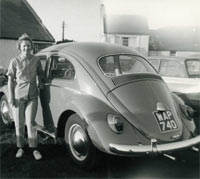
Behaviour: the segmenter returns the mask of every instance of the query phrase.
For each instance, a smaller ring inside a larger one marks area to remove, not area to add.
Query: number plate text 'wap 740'
[[[158,123],[159,127],[161,131],[161,132],[165,132],[175,130],[178,128],[176,121],[175,121],[171,111],[167,110],[168,111],[158,111],[154,112],[154,114]]]

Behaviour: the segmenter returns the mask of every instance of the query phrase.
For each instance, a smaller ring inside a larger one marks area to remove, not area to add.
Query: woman
[[[24,152],[24,145],[25,123],[26,123],[28,135],[28,140],[29,146],[33,151],[33,155],[36,160],[40,160],[42,157],[41,153],[37,149],[38,144],[37,143],[37,132],[35,119],[37,110],[38,102],[38,88],[44,88],[41,82],[42,76],[42,67],[39,58],[31,54],[33,47],[33,43],[31,38],[27,34],[23,34],[18,40],[17,47],[20,51],[20,55],[12,59],[9,66],[7,74],[8,76],[8,88],[9,96],[8,101],[12,108],[15,124],[17,143],[18,151],[17,149],[16,157],[19,158],[23,156]]]

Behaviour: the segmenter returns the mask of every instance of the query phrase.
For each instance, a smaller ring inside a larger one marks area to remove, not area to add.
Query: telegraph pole
[[[65,37],[64,38],[65,33],[65,29],[66,25],[65,26],[65,21],[63,21],[62,24],[62,41],[64,41]]]

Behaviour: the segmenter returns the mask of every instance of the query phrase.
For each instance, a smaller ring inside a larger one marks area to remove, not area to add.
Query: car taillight
[[[123,132],[123,121],[117,116],[112,114],[108,114],[107,116],[107,120],[110,127],[114,132],[119,134]]]

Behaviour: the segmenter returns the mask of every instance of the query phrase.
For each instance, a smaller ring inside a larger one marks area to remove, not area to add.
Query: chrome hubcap
[[[84,131],[80,125],[76,124],[75,124],[71,126],[69,130],[69,134],[68,139],[70,148],[73,155],[77,160],[82,161],[87,157],[88,151],[88,144],[87,137]]]
[[[9,113],[8,105],[7,105],[6,101],[2,101],[1,106],[1,115],[4,122],[4,123],[8,123]]]

